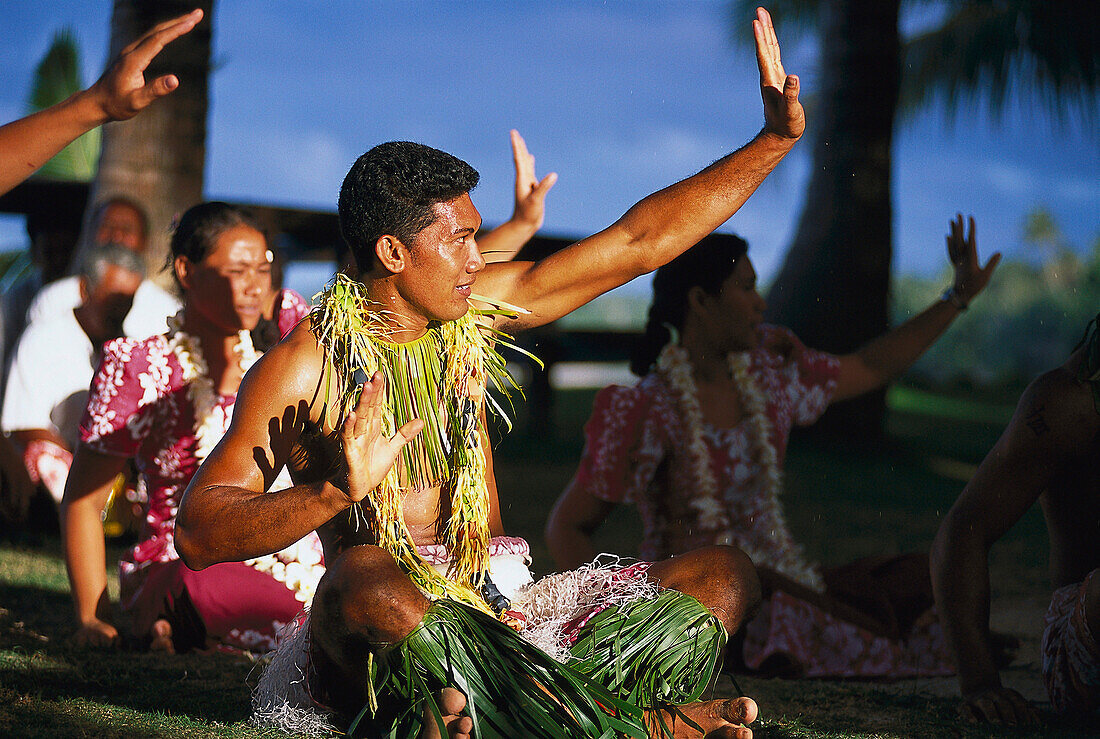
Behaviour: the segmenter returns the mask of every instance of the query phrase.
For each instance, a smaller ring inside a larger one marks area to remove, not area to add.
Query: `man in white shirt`
[[[100,204],[93,220],[92,248],[109,244],[117,244],[130,250],[140,256],[144,254],[147,244],[148,223],[144,211],[133,201],[120,197],[114,197]],[[177,298],[149,280],[143,280],[133,299],[133,306],[123,323],[124,335],[136,338],[144,338],[166,331],[166,318],[175,314],[181,306]],[[27,311],[28,326],[41,319],[52,320],[68,313],[80,303],[79,276],[73,275],[45,285],[34,299]]]
[[[90,249],[83,259],[77,276],[78,304],[68,311],[31,322],[18,343],[8,377],[0,424],[22,450],[24,463],[32,480],[45,486],[56,501],[60,502],[78,435],[78,425],[86,404],[89,386],[103,342],[123,334],[123,325],[144,277],[144,262],[135,252],[115,243]]]

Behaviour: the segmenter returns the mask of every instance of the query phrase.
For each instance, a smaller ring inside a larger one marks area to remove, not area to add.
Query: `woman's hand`
[[[994,253],[984,267],[980,266],[976,247],[975,222],[972,216],[968,218],[969,231],[964,227],[963,216],[957,213],[956,219],[951,221],[946,239],[948,255],[955,272],[953,287],[954,293],[965,306],[985,288],[1001,258],[1001,253]]]
[[[533,234],[542,226],[545,216],[545,197],[557,180],[557,174],[552,172],[544,176],[541,180],[537,179],[535,172],[535,159],[529,152],[523,138],[515,129],[510,132],[515,172],[515,201],[512,221],[527,224]]]

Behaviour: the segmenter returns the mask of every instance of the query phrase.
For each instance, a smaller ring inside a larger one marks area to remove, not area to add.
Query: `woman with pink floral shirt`
[[[251,335],[271,294],[271,254],[259,225],[247,212],[223,203],[203,203],[186,212],[172,238],[173,268],[184,298],[184,308],[169,323],[169,332],[142,340],[117,339],[105,344],[80,430],[81,437],[62,505],[62,526],[67,562],[78,619],[77,644],[108,645],[120,636],[109,615],[100,514],[114,478],[133,458],[146,499],[140,540],[120,562],[121,601],[136,637],[155,649],[178,650],[220,645],[265,651],[273,647],[276,631],[302,610],[323,570],[320,546],[315,535],[273,556],[242,563],[225,563],[196,573],[182,564],[175,550],[173,534],[178,501],[199,465],[228,428],[241,378],[259,356]],[[308,313],[309,305],[292,290],[277,296],[279,328],[284,335]]]
[[[753,558],[766,593],[761,613],[746,626],[742,659],[750,669],[804,676],[901,676],[945,674],[953,670],[931,607],[931,589],[907,586],[928,582],[927,559],[922,556],[865,560],[828,571],[807,558],[787,527],[782,504],[782,466],[791,427],[813,423],[831,403],[875,389],[907,369],[986,285],[999,257],[979,266],[971,222],[968,236],[960,215],[952,224],[947,247],[956,272],[954,286],[930,308],[852,354],[837,357],[807,348],[787,329],[762,323],[765,303],[756,290],[756,276],[742,239],[714,234],[656,273],[646,333],[631,369],[643,378],[633,387],[610,386],[599,392],[586,431],[586,450],[576,475],[556,504],[547,526],[547,541],[559,567],[571,568],[596,556],[590,536],[618,503],[635,503],[644,524],[639,554],[649,561],[713,544],[734,544]]]

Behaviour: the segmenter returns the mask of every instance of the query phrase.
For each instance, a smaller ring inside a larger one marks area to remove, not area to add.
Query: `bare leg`
[[[378,547],[363,545],[345,551],[327,571],[320,583],[311,609],[311,657],[324,691],[338,709],[351,716],[358,712],[366,700],[368,654],[400,641],[421,622],[430,604],[388,553]],[[447,688],[438,696],[450,737],[467,737],[472,730],[472,719],[461,715],[467,702],[458,690]],[[428,714],[423,737],[439,739],[439,732],[435,722]]]
[[[374,546],[359,546],[344,552],[329,569],[318,588],[311,614],[311,646],[314,665],[335,708],[356,713],[365,701],[367,654],[404,639],[422,620],[430,604],[386,552]],[[759,584],[750,561],[741,551],[729,547],[715,547],[654,565],[649,576],[663,585],[692,595],[718,616],[728,631],[736,630],[747,613],[759,603]],[[681,708],[683,713],[704,728],[706,737],[751,737],[751,732],[740,725],[756,719],[757,705],[749,698],[694,703]],[[462,714],[467,701],[458,690],[447,689],[439,696],[449,737],[466,737],[472,730],[472,720]],[[701,736],[672,712],[664,711],[665,722],[678,738]],[[438,730],[433,720],[428,720],[423,735],[428,739],[438,739]],[[652,735],[661,736],[655,713],[649,716]]]
[[[695,598],[721,621],[727,632],[732,635],[755,613],[761,603],[761,589],[759,577],[749,557],[737,548],[728,546],[713,546],[699,549],[653,564],[648,576],[662,587],[677,590]],[[759,710],[751,698],[742,698],[709,701],[680,706],[681,712],[704,729],[703,736],[713,739],[728,737],[749,739],[753,734],[745,725],[756,719]],[[662,711],[662,716],[675,737],[700,737],[699,733],[672,712]],[[652,714],[648,717],[651,736],[662,736],[656,716]]]
[[[649,571],[649,577],[662,587],[679,591],[696,598],[700,603],[718,617],[729,634],[737,632],[745,620],[755,613],[761,601],[760,580],[750,559],[739,549],[729,546],[712,546],[694,550],[654,564]]]

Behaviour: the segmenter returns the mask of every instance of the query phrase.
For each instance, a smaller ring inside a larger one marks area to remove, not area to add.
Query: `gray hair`
[[[82,257],[76,274],[83,279],[89,289],[95,288],[103,278],[109,266],[116,266],[139,275],[144,279],[146,272],[144,261],[142,257],[126,247],[115,243],[109,243],[89,248]]]

